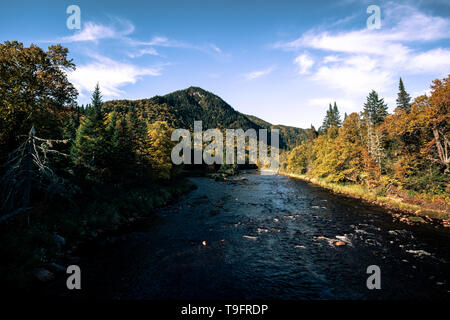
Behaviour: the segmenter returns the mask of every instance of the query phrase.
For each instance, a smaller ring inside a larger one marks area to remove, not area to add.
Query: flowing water
[[[82,290],[74,293],[64,289],[57,294],[90,298],[141,299],[411,299],[450,299],[450,238],[447,233],[423,225],[411,226],[397,221],[384,209],[358,200],[340,196],[305,182],[282,176],[247,173],[231,180],[217,182],[207,178],[192,178],[198,189],[182,197],[179,202],[158,211],[153,218],[126,234],[108,242],[104,241],[91,245],[79,263],[82,271]],[[381,268],[381,290],[367,290],[366,281],[369,276],[365,271],[370,264]],[[346,242],[345,246],[334,246],[336,240]]]

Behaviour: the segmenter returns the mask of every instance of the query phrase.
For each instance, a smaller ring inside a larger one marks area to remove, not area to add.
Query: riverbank
[[[65,266],[78,263],[77,253],[79,248],[88,244],[97,237],[120,233],[120,230],[152,215],[153,211],[174,202],[183,194],[195,189],[196,185],[184,177],[167,183],[129,188],[106,187],[94,193],[66,203],[56,203],[37,205],[27,213],[7,223],[0,225],[0,255],[2,259],[0,266],[0,282],[4,288],[8,288],[12,291],[17,290],[28,290],[54,279],[55,274],[65,272]]]
[[[406,223],[411,222],[426,222],[426,220],[433,219],[438,220],[446,227],[450,227],[450,213],[448,209],[448,204],[442,209],[432,209],[425,206],[406,202],[401,198],[388,195],[380,195],[374,190],[370,190],[363,186],[355,184],[340,184],[329,182],[323,179],[309,177],[306,175],[301,175],[284,172],[279,172],[278,174],[306,181],[330,190],[336,193],[343,194],[355,198],[362,199],[389,209],[397,210],[408,215],[399,220]]]

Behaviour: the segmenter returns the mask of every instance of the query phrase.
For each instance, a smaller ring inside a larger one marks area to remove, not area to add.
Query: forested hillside
[[[310,131],[315,129],[304,129],[279,125],[273,125],[254,116],[249,115],[245,115],[235,110],[217,95],[197,87],[190,87],[186,89],[173,92],[163,96],[156,96],[150,99],[132,100],[114,100],[105,102],[104,107],[106,112],[115,111],[122,114],[126,114],[131,110],[136,110],[142,114],[142,117],[151,121],[165,121],[173,128],[185,128],[193,131],[193,127],[194,121],[201,120],[204,129],[214,128],[225,129],[236,129],[240,128],[246,130],[251,128],[257,131],[260,129],[280,129],[280,148],[287,149],[291,149],[305,139]]]
[[[296,127],[280,125],[274,125],[254,116],[250,115],[246,115],[248,119],[262,127],[269,130],[274,129],[279,129],[280,133],[280,148],[289,150],[295,147],[305,140],[316,135],[316,130],[312,125],[310,129],[304,129]]]

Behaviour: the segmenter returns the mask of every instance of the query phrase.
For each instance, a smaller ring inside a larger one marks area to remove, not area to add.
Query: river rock
[[[338,241],[333,242],[333,245],[337,247],[341,246],[345,246],[347,244],[343,241],[340,240]]]
[[[58,272],[63,272],[67,270],[62,266],[56,263],[53,262],[48,265],[48,269],[49,269],[53,272],[57,273]]]
[[[42,282],[47,282],[53,280],[55,276],[54,275],[53,273],[48,270],[44,268],[38,268],[34,270],[33,274],[36,278],[37,279]]]
[[[61,236],[55,233],[52,238],[55,245],[58,249],[59,250],[61,250],[66,244],[66,239]]]

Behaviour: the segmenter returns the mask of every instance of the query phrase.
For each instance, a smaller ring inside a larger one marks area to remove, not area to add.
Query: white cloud
[[[242,75],[247,80],[253,80],[269,74],[275,69],[273,67],[269,67],[269,68],[261,70],[253,71]]]
[[[130,34],[134,31],[134,25],[128,21],[115,19],[120,22],[121,30],[116,29],[114,26],[106,26],[101,24],[97,24],[93,22],[88,22],[84,23],[81,30],[70,36],[64,37],[58,40],[59,42],[68,43],[72,42],[93,41],[95,42],[101,39],[114,38],[118,38],[123,37]]]
[[[130,53],[128,56],[131,58],[142,57],[140,56],[146,55],[150,55],[159,56],[159,54],[155,49],[150,47],[150,48],[141,49],[136,53]]]
[[[123,93],[119,88],[127,84],[134,83],[142,76],[156,76],[160,75],[160,70],[157,68],[142,68],[132,64],[119,62],[99,55],[92,56],[95,61],[84,65],[77,66],[76,70],[72,71],[68,73],[68,78],[83,96],[86,93],[92,92],[97,82],[100,84],[101,90],[105,97],[116,97]]]
[[[328,55],[330,56],[326,56],[323,60],[323,62],[324,64],[337,62],[341,60],[338,56],[334,55]]]
[[[139,45],[153,46],[172,47],[182,47],[188,45],[184,43],[174,40],[170,40],[166,37],[162,36],[155,36],[149,41],[134,41],[134,44]]]
[[[287,42],[279,42],[273,47],[289,50],[301,49],[306,47],[330,51],[356,54],[357,53],[382,55],[403,54],[407,53],[411,50],[402,43],[422,41],[430,41],[450,38],[450,20],[445,18],[427,15],[410,6],[402,5],[397,5],[392,3],[386,6],[386,16],[382,21],[392,21],[393,26],[384,26],[378,30],[369,30],[365,28],[360,30],[335,32],[331,33],[326,31],[322,32],[318,32],[315,30],[310,30],[297,39]]]
[[[412,57],[408,64],[411,73],[417,73],[434,72],[438,73],[442,76],[446,76],[448,74],[448,70],[450,70],[450,49],[445,49],[438,48],[436,49],[430,50],[416,55]]]
[[[384,91],[388,86],[393,84],[390,72],[388,71],[379,71],[375,69],[367,70],[363,70],[356,67],[349,66],[343,65],[345,66],[335,66],[331,67],[325,66],[320,67],[313,76],[313,79],[317,81],[323,85],[331,87],[331,88],[343,90],[346,94],[363,94],[373,89],[377,91]]]
[[[308,73],[309,69],[313,66],[314,62],[314,61],[310,56],[306,54],[303,54],[298,56],[294,59],[294,63],[298,66],[298,71],[300,74],[304,74]]]
[[[360,30],[338,31],[312,29],[293,41],[276,43],[274,47],[290,51],[298,51],[308,49],[325,52],[325,56],[321,55],[321,62],[315,57],[310,57],[311,60],[316,59],[316,64],[300,69],[300,73],[309,70],[312,79],[321,86],[335,90],[347,99],[351,99],[360,104],[371,89],[390,97],[400,76],[424,74],[436,77],[445,76],[450,68],[450,50],[446,48],[438,48],[433,42],[450,38],[450,19],[441,17],[428,15],[411,6],[389,3],[382,8],[383,18],[381,30],[369,30],[364,27]],[[294,59],[294,64],[301,66],[306,58],[301,55]]]

